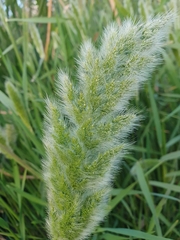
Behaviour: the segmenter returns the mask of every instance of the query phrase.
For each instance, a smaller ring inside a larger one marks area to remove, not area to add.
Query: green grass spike
[[[56,82],[56,96],[54,100],[47,100],[46,109],[43,141],[46,151],[46,158],[43,162],[44,168],[44,177],[47,188],[48,204],[48,213],[47,226],[49,238],[53,240],[80,240],[87,239],[93,231],[104,218],[106,213],[106,209],[110,195],[110,191],[114,177],[119,168],[121,160],[129,145],[126,141],[127,136],[138,125],[139,117],[136,111],[129,108],[128,104],[139,88],[149,77],[157,65],[161,63],[161,52],[169,33],[169,27],[173,19],[171,12],[167,14],[150,19],[145,23],[135,23],[131,20],[126,20],[120,27],[115,23],[110,24],[104,31],[99,49],[95,48],[90,40],[84,43],[81,47],[79,57],[77,62],[78,66],[78,84],[74,85],[67,73],[61,71]]]
[[[7,81],[6,84],[6,90],[9,96],[12,101],[14,106],[15,112],[21,119],[25,126],[32,132],[32,129],[27,116],[26,111],[24,106],[20,95],[17,89],[11,82]]]

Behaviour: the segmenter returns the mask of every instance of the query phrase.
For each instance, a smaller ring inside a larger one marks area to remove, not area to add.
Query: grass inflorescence
[[[179,7],[178,1],[165,0],[157,1],[135,1],[131,0],[117,1],[54,1],[51,11],[53,17],[47,18],[47,7],[43,1],[34,1],[34,5],[24,4],[20,6],[19,1],[6,1],[6,5],[0,5],[0,72],[1,76],[0,89],[0,153],[0,239],[47,239],[45,224],[47,203],[41,169],[41,159],[46,158],[42,140],[43,115],[45,110],[45,99],[47,95],[51,97],[56,88],[54,79],[57,79],[57,70],[60,68],[64,70],[70,69],[71,71],[68,75],[71,79],[72,87],[77,85],[76,74],[76,63],[74,59],[78,59],[79,48],[82,42],[90,38],[95,46],[100,46],[102,32],[109,22],[116,21],[120,26],[123,20],[130,16],[137,22],[147,20],[154,15],[161,14],[165,11],[174,10]],[[108,216],[100,227],[96,229],[90,239],[94,240],[139,239],[180,239],[179,187],[180,175],[179,169],[180,147],[180,109],[179,105],[180,93],[179,69],[180,63],[180,37],[179,18],[177,17],[166,42],[162,54],[163,61],[156,69],[149,82],[142,91],[136,90],[135,99],[129,102],[145,117],[138,128],[128,139],[134,142],[130,152],[123,157],[123,162],[110,194],[110,200],[106,212]],[[105,115],[105,110],[112,108],[109,101],[100,105],[102,98],[92,94],[86,96],[86,88],[83,88],[84,94],[80,94],[77,103],[80,107],[82,115],[74,110],[74,117],[81,116],[77,121],[84,121],[84,97],[97,98],[93,103],[93,109],[101,108]],[[106,91],[107,96],[115,101],[118,94],[113,84],[102,84],[103,91]],[[110,125],[106,127],[111,130],[103,132],[103,128],[100,123],[98,133],[103,138],[112,132],[116,134],[117,128]],[[13,89],[21,109],[18,113],[13,97],[7,91],[7,84]],[[51,23],[50,34],[50,41],[47,52],[44,51],[46,41],[47,23]],[[108,59],[104,64],[110,68],[113,64],[113,60]],[[93,94],[96,83],[88,86]],[[70,99],[74,99],[73,90],[69,92]],[[69,109],[64,109],[63,113],[68,114]],[[72,139],[73,145],[77,144],[76,139]],[[111,96],[112,88],[116,92]],[[118,122],[118,115],[113,121]],[[67,141],[68,136],[64,136],[64,141]],[[133,67],[138,70],[139,65]],[[95,184],[92,178],[91,185]]]

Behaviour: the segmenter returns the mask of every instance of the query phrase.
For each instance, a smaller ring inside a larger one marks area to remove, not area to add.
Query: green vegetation
[[[0,237],[6,239],[47,239],[45,227],[47,200],[41,170],[41,160],[45,158],[45,153],[42,142],[43,116],[45,109],[45,99],[47,95],[51,97],[56,90],[55,82],[58,68],[66,70],[70,68],[70,77],[76,85],[76,63],[74,59],[78,56],[80,44],[90,38],[97,47],[100,42],[100,36],[105,26],[113,20],[120,24],[122,20],[130,16],[145,20],[151,15],[161,13],[172,8],[177,9],[179,5],[179,1],[128,0],[124,1],[117,0],[111,1],[106,0],[98,1],[54,1],[53,6],[47,7],[42,0],[37,0],[35,5],[30,5],[25,0],[23,6],[18,5],[18,1],[1,1],[0,8],[0,72],[1,76],[0,89],[0,215]],[[165,46],[166,51],[162,51],[163,59],[162,65],[158,67],[143,91],[137,91],[135,99],[131,101],[131,106],[135,106],[138,111],[142,112],[145,117],[136,131],[128,139],[136,143],[131,147],[131,152],[126,155],[116,178],[108,208],[109,215],[92,236],[90,240],[143,239],[157,240],[168,239],[176,240],[180,238],[180,202],[179,198],[180,190],[180,162],[180,76],[180,24],[178,16]]]

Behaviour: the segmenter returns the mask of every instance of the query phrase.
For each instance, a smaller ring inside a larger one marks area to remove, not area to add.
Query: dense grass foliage
[[[32,1],[13,1],[0,1],[0,73],[1,77],[0,88],[0,239],[47,239],[45,228],[46,209],[47,203],[41,171],[41,161],[44,157],[44,149],[42,143],[42,135],[43,117],[46,95],[52,96],[55,86],[54,81],[57,77],[57,69],[70,69],[70,76],[76,85],[75,76],[76,64],[74,60],[77,56],[81,42],[89,38],[98,46],[100,41],[99,36],[106,25],[113,20],[120,24],[123,19],[131,16],[137,21],[146,19],[151,15],[157,14],[172,9],[179,9],[179,1],[166,0],[156,1],[151,0],[137,1],[130,0],[74,1],[54,1],[46,6],[43,0]],[[126,155],[115,183],[108,209],[109,215],[102,225],[96,231],[91,238],[92,240],[141,239],[149,239],[156,240],[169,239],[176,240],[180,239],[180,202],[179,198],[180,194],[180,106],[180,21],[178,16],[172,29],[163,54],[163,61],[152,77],[150,84],[146,85],[144,90],[137,93],[131,104],[145,116],[138,129],[129,139],[135,143],[131,148],[131,152]]]

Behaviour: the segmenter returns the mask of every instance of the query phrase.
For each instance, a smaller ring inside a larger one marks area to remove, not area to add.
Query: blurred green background
[[[46,211],[46,194],[41,172],[41,161],[44,157],[44,149],[42,143],[43,116],[46,96],[53,96],[54,84],[59,69],[67,70],[75,83],[76,79],[76,61],[80,45],[85,40],[91,38],[97,47],[103,30],[109,22],[116,21],[120,25],[124,19],[131,17],[136,20],[144,21],[150,17],[171,10],[177,12],[177,18],[173,25],[164,51],[162,64],[158,67],[145,88],[137,93],[135,98],[131,103],[144,117],[136,131],[129,138],[134,143],[130,152],[125,157],[113,188],[111,200],[109,204],[109,214],[103,223],[89,239],[94,240],[146,239],[158,240],[169,239],[180,240],[180,109],[180,0],[71,0],[67,1],[59,0],[0,0],[0,141],[0,240],[9,239],[21,240],[28,239],[47,239],[45,227]]]

